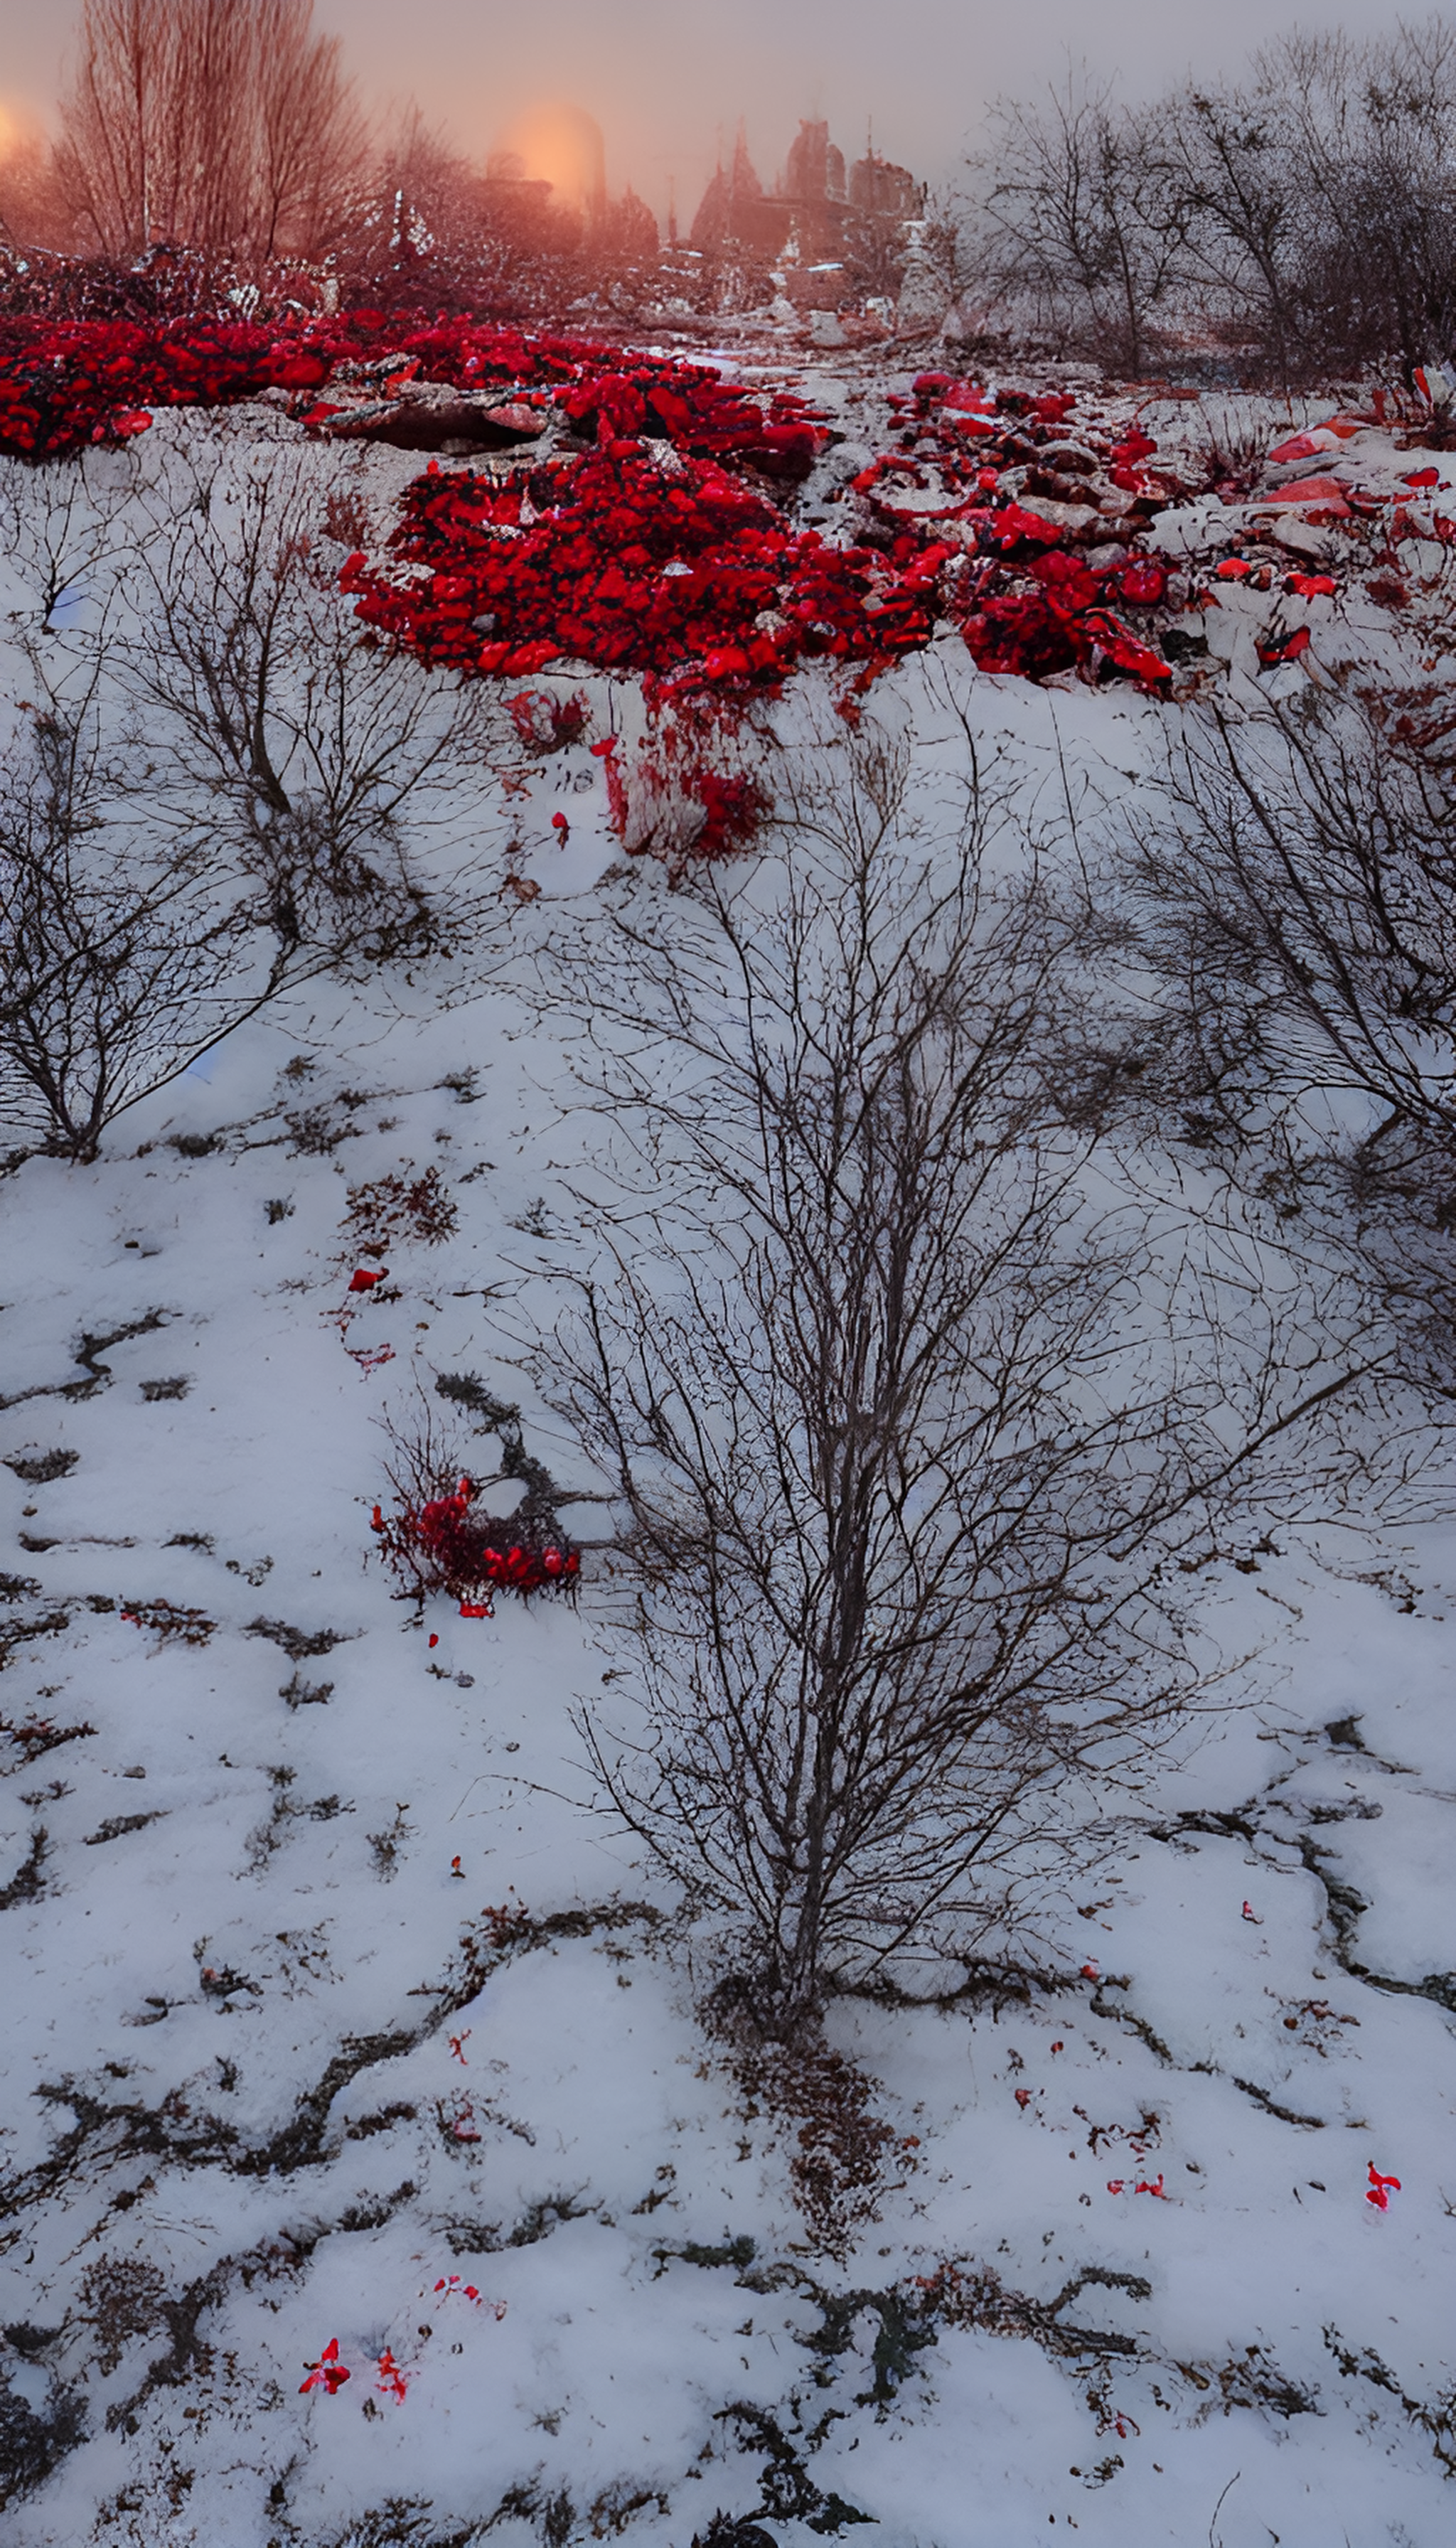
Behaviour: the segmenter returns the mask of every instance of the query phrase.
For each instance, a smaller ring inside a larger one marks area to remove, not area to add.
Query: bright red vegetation
[[[639,443],[611,443],[602,451],[515,471],[504,481],[468,472],[426,474],[406,492],[391,558],[415,574],[381,573],[356,554],[342,579],[366,624],[431,661],[478,673],[530,676],[559,657],[648,675],[655,696],[692,687],[772,692],[805,656],[881,663],[929,640],[934,614],[935,554],[886,573],[884,558],[871,550],[830,548],[816,529],[797,530],[769,500],[714,461],[685,458],[670,468]]]
[[[380,1505],[374,1505],[371,1526],[379,1537],[383,1558],[417,1599],[443,1590],[458,1600],[462,1617],[491,1617],[493,1592],[503,1589],[524,1597],[537,1592],[570,1589],[580,1574],[580,1555],[556,1534],[518,1523],[519,1539],[503,1524],[471,1514],[471,1506],[481,1490],[476,1481],[462,1477],[454,1493],[427,1500],[417,1508],[409,1506],[387,1521]]]
[[[338,2339],[332,2338],[323,2348],[318,2361],[305,2365],[309,2375],[301,2385],[299,2394],[304,2394],[320,2387],[330,2396],[335,2395],[340,2388],[350,2380],[351,2373],[338,2359]]]
[[[828,441],[822,416],[794,393],[756,398],[706,366],[461,318],[427,320],[361,310],[280,331],[249,323],[11,320],[0,326],[0,448],[41,459],[144,431],[157,410],[284,393],[305,429],[324,437],[386,429],[402,399],[436,389],[486,409],[506,444],[530,441],[556,415],[576,445],[498,477],[435,465],[407,492],[387,558],[352,557],[344,577],[360,617],[378,636],[465,674],[527,677],[562,659],[644,676],[650,704],[693,692],[726,702],[773,694],[807,658],[858,667],[861,683],[930,639],[937,619],[955,621],[983,669],[1041,679],[1070,668],[1125,675],[1157,691],[1172,668],[1120,614],[1163,603],[1167,567],[1128,544],[1180,488],[1137,423],[1116,438],[1084,419],[1074,429],[1127,506],[1107,527],[1071,500],[1042,507],[1025,491],[1027,453],[1069,433],[1075,398],[987,391],[934,371],[888,401],[902,448],[880,454],[840,493],[858,503],[863,536],[839,545],[786,511],[783,499],[810,476]],[[698,856],[742,845],[758,819],[729,776],[704,764]],[[583,731],[574,709],[532,703],[515,720],[533,749],[557,749]],[[1095,569],[1081,553],[1107,529],[1121,554]],[[903,499],[934,485],[943,499],[911,507]]]
[[[807,403],[788,394],[774,398],[766,409],[709,368],[659,358],[635,359],[590,340],[537,335],[465,318],[438,320],[360,310],[282,330],[249,322],[11,319],[0,321],[0,446],[36,458],[59,456],[92,441],[114,441],[147,428],[151,410],[179,405],[221,406],[278,388],[294,394],[309,420],[322,428],[334,412],[312,397],[335,380],[364,381],[382,393],[415,378],[469,393],[499,384],[561,391],[572,426],[586,438],[607,439],[626,434],[668,438],[703,456],[731,455],[774,479],[806,477],[822,437]]]

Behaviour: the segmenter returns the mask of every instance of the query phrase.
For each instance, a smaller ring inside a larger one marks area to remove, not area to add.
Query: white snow
[[[470,1372],[512,1401],[583,1537],[603,1531],[591,1478],[511,1358],[509,1337],[555,1319],[535,1207],[570,1253],[573,1176],[593,1140],[569,1077],[576,1022],[553,1011],[533,956],[544,929],[597,929],[612,841],[598,764],[578,747],[508,796],[484,770],[467,826],[444,850],[477,886],[511,867],[543,890],[440,970],[300,991],[116,1125],[92,1168],[34,1157],[4,1184],[2,1458],[74,1450],[71,1473],[35,1486],[0,1468],[4,1570],[40,1583],[0,1685],[3,1718],[88,1728],[4,1777],[0,1877],[46,1832],[39,1890],[7,1907],[6,2220],[0,2316],[12,2420],[84,2402],[86,2432],[8,2512],[15,2548],[138,2541],[220,2548],[459,2540],[688,2544],[720,2508],[798,2548],[858,2517],[889,2548],[1010,2548],[1074,2529],[1085,2546],[1441,2548],[1455,2504],[1451,2279],[1456,2214],[1450,1529],[1274,1532],[1280,1553],[1199,1577],[1202,1626],[1228,1658],[1258,1649],[1189,1756],[1153,1775],[1037,1963],[1063,1981],[933,2008],[835,2003],[828,2036],[877,2081],[875,2107],[913,2147],[848,2262],[815,2253],[790,2194],[791,2128],[748,2101],[694,2016],[690,1942],[639,1846],[592,1804],[571,1712],[598,1695],[616,1654],[599,1556],[576,1605],[500,1601],[489,1622],[395,1602],[369,1544],[385,1410],[439,1373]],[[882,684],[873,704],[917,736],[928,802],[963,746],[936,697],[949,682],[996,776],[1047,805],[1064,763],[1105,795],[1150,768],[1168,712],[1127,694],[984,680],[951,643]],[[1137,2341],[1104,2357],[948,2323],[872,2395],[882,2311],[949,2259],[1045,2304],[1090,2273],[1061,2318]],[[364,1303],[346,1340],[395,1357],[362,1371],[336,1331],[348,1187],[434,1163],[460,1210],[457,1236],[391,1255],[399,1299]],[[88,467],[160,471],[203,431],[228,469],[257,457],[257,418],[163,419],[146,453]],[[465,1983],[461,1933],[514,1900],[547,1928]],[[108,2355],[96,2268],[153,2266],[154,2298]],[[79,603],[38,640],[23,559],[9,558],[7,686],[20,696],[21,641],[70,644]],[[121,1613],[165,1599],[217,1622],[205,1644],[161,1638]],[[343,1133],[331,1151],[298,1150],[283,1119],[321,1106]],[[330,2337],[353,2376],[335,2396],[299,2387]],[[259,1621],[334,1642],[292,1657]],[[1402,2180],[1383,2213],[1365,2202],[1370,2167]],[[370,454],[382,500],[415,465]],[[375,2385],[386,2346],[407,2378],[403,2403]],[[1214,646],[1252,603],[1226,591]]]

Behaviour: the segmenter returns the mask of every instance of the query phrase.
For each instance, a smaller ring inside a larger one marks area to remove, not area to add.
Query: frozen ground
[[[94,1168],[32,1159],[3,1189],[5,1726],[4,2422],[16,2548],[141,2542],[231,2548],[633,2539],[683,2548],[720,2512],[759,2519],[781,2548],[871,2521],[889,2548],[1009,2548],[1073,2529],[1092,2548],[1214,2540],[1226,2548],[1440,2548],[1456,2503],[1450,2287],[1456,2218],[1450,1533],[1277,1535],[1277,1550],[1201,1576],[1205,1629],[1229,1659],[1257,1649],[1196,1750],[1146,1793],[1029,1982],[921,2008],[836,2003],[829,2038],[867,2073],[901,2146],[870,2221],[844,2261],[816,2250],[791,2196],[789,2127],[752,2105],[698,2027],[676,1908],[623,1833],[593,1815],[571,1716],[615,1669],[598,1553],[577,1605],[500,1601],[489,1622],[396,1604],[369,1549],[386,1409],[455,1373],[522,1403],[526,1441],[571,1499],[592,1488],[504,1353],[491,1304],[545,1324],[541,1245],[571,1246],[570,1167],[589,1141],[531,956],[542,926],[594,927],[611,841],[597,764],[578,749],[521,796],[483,780],[472,855],[540,881],[471,984],[303,995],[117,1126]],[[1146,760],[1165,712],[1121,691],[1050,693],[980,678],[949,643],[935,655],[998,774],[1046,790],[1064,756],[1103,784]],[[341,1336],[347,1188],[434,1164],[460,1210],[455,1238],[395,1251],[390,1286]],[[952,2263],[979,2297],[961,2323],[917,2316],[917,2281]],[[913,665],[885,694],[929,745],[945,722]],[[351,2380],[299,2394],[330,2338]],[[1382,2211],[1366,2201],[1372,2168],[1401,2182]],[[566,803],[572,844],[551,847],[550,811]]]

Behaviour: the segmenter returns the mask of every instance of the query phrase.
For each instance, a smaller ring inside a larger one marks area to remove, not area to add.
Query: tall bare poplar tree
[[[231,255],[320,254],[338,231],[366,154],[367,131],[352,85],[342,72],[339,40],[314,34],[311,0],[85,0],[76,66],[62,109],[56,170],[78,228],[104,255],[135,255],[158,237]]]

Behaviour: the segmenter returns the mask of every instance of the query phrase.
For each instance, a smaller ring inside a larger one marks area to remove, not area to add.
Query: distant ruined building
[[[689,248],[718,267],[739,268],[750,295],[754,274],[778,269],[782,293],[795,308],[831,310],[868,293],[894,292],[905,249],[906,227],[923,213],[925,190],[912,173],[869,150],[849,169],[824,121],[802,121],[789,150],[781,183],[775,192],[767,194],[750,158],[744,129],[740,124],[730,167],[718,166],[690,226]]]

